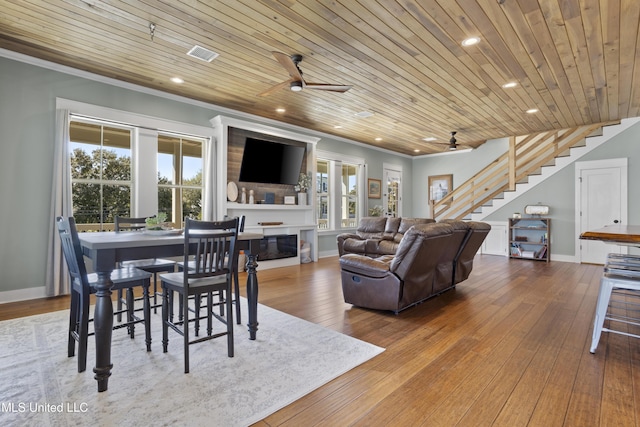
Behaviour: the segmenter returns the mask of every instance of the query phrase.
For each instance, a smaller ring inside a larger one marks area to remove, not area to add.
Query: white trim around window
[[[142,140],[149,142],[156,139],[159,132],[167,134],[178,134],[206,139],[210,142],[203,148],[203,219],[213,220],[216,202],[214,195],[215,183],[215,148],[216,140],[213,128],[164,119],[61,98],[56,98],[56,108],[68,110],[70,114],[80,121],[87,121],[96,120],[106,124],[112,123],[133,128],[132,150],[141,156],[134,156],[141,159],[145,157],[145,153],[138,151],[146,149],[138,142]],[[145,192],[140,188],[157,188],[157,162],[142,162],[133,165],[134,181],[132,207],[132,215],[141,216],[153,215],[157,213],[157,191]],[[153,150],[153,146],[157,148],[157,144],[144,144],[147,149]]]
[[[326,228],[318,229],[319,234],[333,234],[350,229],[354,229],[356,227],[342,227],[341,220],[341,208],[342,192],[340,186],[340,180],[343,164],[358,165],[357,179],[358,187],[357,213],[356,224],[364,214],[366,207],[366,165],[364,160],[365,159],[332,152],[317,150],[316,155],[316,161],[329,161],[329,200],[328,204],[329,214],[329,220]]]

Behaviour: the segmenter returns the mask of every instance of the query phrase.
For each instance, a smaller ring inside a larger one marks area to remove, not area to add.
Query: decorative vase
[[[298,205],[307,205],[307,193],[303,193],[302,192],[298,193]]]

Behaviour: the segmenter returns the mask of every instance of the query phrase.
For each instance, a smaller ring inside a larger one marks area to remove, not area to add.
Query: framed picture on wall
[[[430,202],[437,202],[441,200],[448,194],[453,190],[453,177],[450,173],[449,175],[445,175],[429,176],[428,178],[429,198]]]
[[[380,199],[381,197],[381,180],[377,179],[373,179],[369,178],[368,181],[368,198],[376,199]]]

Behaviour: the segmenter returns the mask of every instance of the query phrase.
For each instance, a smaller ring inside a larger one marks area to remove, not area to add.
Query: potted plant
[[[307,205],[307,192],[310,186],[311,182],[311,174],[300,173],[298,183],[294,188],[298,193],[298,205]]]
[[[145,223],[146,221],[146,229],[154,231],[162,230],[166,228],[167,214],[161,211],[158,215],[146,218]]]
[[[382,216],[383,210],[382,206],[381,205],[377,205],[375,206],[370,208],[369,211],[369,215],[375,217],[377,217]]]

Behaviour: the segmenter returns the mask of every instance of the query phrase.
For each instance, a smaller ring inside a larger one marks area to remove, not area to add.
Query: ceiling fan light
[[[302,91],[303,88],[302,83],[303,82],[297,81],[293,81],[290,85],[290,90],[296,92]]]
[[[449,147],[449,151],[455,151],[457,148],[456,144],[450,144]]]

